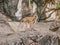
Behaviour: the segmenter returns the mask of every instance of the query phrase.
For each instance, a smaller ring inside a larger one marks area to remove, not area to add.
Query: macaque
[[[37,22],[38,17],[36,13],[34,13],[34,14],[29,16],[29,17],[22,18],[22,19],[20,23],[24,23],[23,24],[26,28],[31,29],[32,28],[32,24],[38,23]]]

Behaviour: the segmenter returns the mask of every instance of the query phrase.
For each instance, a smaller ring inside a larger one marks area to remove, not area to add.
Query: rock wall
[[[29,7],[29,0],[1,0],[0,3],[0,12],[7,16],[13,20],[19,20],[23,17],[25,17],[31,15],[31,13]]]
[[[13,20],[16,20],[15,12],[17,11],[17,5],[19,0],[1,0],[0,3],[0,12],[7,16]]]

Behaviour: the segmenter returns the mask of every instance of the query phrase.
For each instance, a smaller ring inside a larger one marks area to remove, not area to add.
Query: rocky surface
[[[19,21],[18,20],[16,17],[18,16],[15,16],[15,13],[18,12],[16,11],[21,9],[17,9],[18,5],[18,1],[20,0],[0,0],[0,12],[4,14],[10,18],[15,21]],[[29,8],[29,0],[22,0],[22,6],[18,8],[21,8],[22,7],[21,11],[22,9],[21,13],[22,11],[22,17],[30,16],[32,12],[30,11],[33,10]],[[41,15],[42,8],[43,6],[42,5],[43,1],[41,0],[42,1],[37,0],[33,0],[33,2],[35,2],[37,6],[36,12],[37,10],[38,14],[37,12],[39,19],[39,21],[45,19],[47,17],[44,15],[44,11]],[[21,5],[20,2],[19,4]],[[31,1],[31,3],[32,3],[32,2]],[[32,7],[32,6],[31,5],[31,7]]]
[[[23,24],[20,24],[20,26],[19,26],[19,22],[17,23],[17,22],[10,22],[10,23],[7,21],[8,18],[3,15],[1,13],[4,13],[7,16],[11,17],[12,19],[16,19],[16,18],[14,18],[15,17],[15,13],[17,11],[17,4],[18,4],[18,0],[0,0],[0,12],[2,12],[0,13],[0,45],[58,45],[58,35],[57,34],[59,34],[60,35],[60,30],[57,31],[55,32],[51,32],[51,31],[49,31],[49,28],[51,23],[36,23],[36,24],[32,25],[32,29],[27,29],[24,27],[24,29],[23,29]],[[28,13],[30,14],[28,7],[26,7],[27,8],[27,10],[25,10],[26,12],[22,12],[25,13],[28,12],[26,15],[28,15]],[[19,29],[18,29],[18,26],[19,26]],[[41,11],[39,10],[38,12]],[[24,29],[26,29],[24,30]],[[25,1],[26,1],[26,0]],[[27,1],[28,1],[28,0]],[[26,5],[25,5],[26,6]],[[39,9],[39,8],[38,8]],[[23,10],[24,11],[24,10]],[[39,13],[40,14],[40,13]],[[24,14],[23,15],[24,15]],[[40,17],[40,16],[39,16]],[[22,31],[23,30],[23,31]],[[57,32],[57,33],[56,32]]]
[[[6,34],[14,32],[12,30],[12,29],[7,22],[8,22],[8,18],[2,14],[0,12],[0,34]]]
[[[15,33],[11,33],[6,35],[0,35],[0,45],[58,45],[58,36],[57,38],[56,34],[49,35],[51,34],[47,33],[49,34],[40,32],[33,30],[29,30],[27,31]]]
[[[58,45],[58,37],[57,33],[49,31],[49,27],[51,23],[42,23],[44,22],[37,23],[31,26],[34,28],[30,29],[26,29],[23,31],[22,32],[23,27],[21,23],[20,24],[20,25],[18,32],[16,28],[17,27],[19,24],[19,23],[15,22],[12,22],[9,24],[6,17],[3,15],[3,17],[1,13],[0,16],[0,45]],[[15,28],[12,28],[12,27],[16,26],[15,27]],[[15,29],[16,31],[13,30]],[[11,24],[11,25],[10,26],[10,24]],[[15,26],[13,26],[13,25],[14,25]],[[21,28],[21,26],[22,26],[22,27]]]
[[[4,14],[8,17],[12,19],[12,20],[16,20],[15,12],[17,11],[18,0],[0,0],[0,12]]]

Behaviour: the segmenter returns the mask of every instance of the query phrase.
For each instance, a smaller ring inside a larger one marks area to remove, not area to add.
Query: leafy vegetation
[[[57,3],[57,8],[60,8],[60,2]]]

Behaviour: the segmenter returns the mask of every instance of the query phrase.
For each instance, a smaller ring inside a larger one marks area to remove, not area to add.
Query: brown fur
[[[22,23],[25,27],[31,29],[32,28],[32,24],[35,24],[37,22],[37,18],[38,18],[35,12],[34,14],[29,17],[26,17],[21,20],[20,25]]]
[[[37,22],[37,15],[35,14],[31,15],[30,17],[26,17],[21,20],[21,21],[27,23],[25,22],[30,23],[32,23],[30,22],[35,23],[36,20]]]

